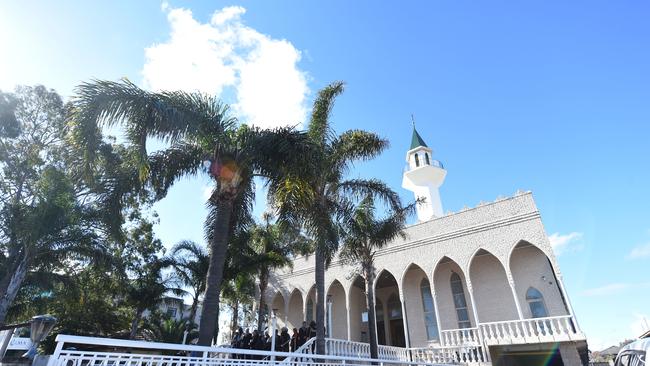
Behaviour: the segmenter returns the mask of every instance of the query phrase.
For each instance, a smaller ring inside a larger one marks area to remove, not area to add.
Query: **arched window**
[[[421,282],[420,287],[422,298],[424,317],[425,324],[427,336],[427,340],[438,340],[439,336],[434,304],[430,286],[428,279],[424,278]]]
[[[425,161],[426,165],[431,165],[430,162],[429,156],[427,152],[425,152]]]
[[[457,315],[459,328],[470,328],[471,326],[466,299],[463,288],[462,282],[460,277],[457,273],[453,272],[452,273],[450,280],[452,294]]]
[[[526,299],[529,305],[530,310],[533,318],[538,318],[547,317],[548,313],[544,301],[543,296],[540,291],[530,286],[526,293]]]
[[[415,163],[416,167],[419,167],[419,157],[417,153],[414,154]]]
[[[306,320],[308,323],[312,321],[313,319],[313,302],[311,298],[312,297],[309,297],[307,303],[306,316]]]

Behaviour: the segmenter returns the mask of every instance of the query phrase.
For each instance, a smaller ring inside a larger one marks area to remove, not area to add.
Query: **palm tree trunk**
[[[258,330],[262,335],[263,329],[263,320],[264,310],[266,306],[265,299],[265,291],[268,285],[268,274],[265,274],[265,272],[263,269],[260,273],[260,281],[259,286],[260,294],[258,310]]]
[[[316,350],[317,354],[325,354],[325,307],[325,285],[324,281],[325,271],[325,257],[322,246],[318,245],[316,250],[315,259],[315,271],[316,293]]]
[[[2,287],[0,290],[0,325],[4,324],[7,313],[17,294],[26,276],[28,264],[27,256],[24,252],[21,258],[15,258],[14,264],[10,270],[5,275],[1,283]]]
[[[129,337],[129,339],[134,340],[136,336],[138,328],[139,323],[142,317],[144,311],[140,310],[136,310],[136,313],[133,320],[131,325],[131,329]]]
[[[374,271],[371,264],[369,265],[364,264],[364,274],[366,298],[366,302],[368,310],[368,318],[370,349],[370,357],[374,359],[378,358],[378,345],[377,340],[376,317],[374,294]]]
[[[198,345],[205,346],[210,346],[212,342],[218,319],[220,294],[225,259],[230,226],[230,219],[233,207],[233,201],[228,199],[222,199],[217,204],[217,218],[214,223],[214,235],[210,244],[210,263],[206,280],[206,287],[201,315],[201,320],[199,328],[199,336]]]
[[[193,298],[192,304],[190,310],[188,326],[194,325],[195,323],[196,314],[198,305],[198,292]]]

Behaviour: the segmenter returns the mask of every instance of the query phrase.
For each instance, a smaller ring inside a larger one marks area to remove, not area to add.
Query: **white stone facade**
[[[420,347],[457,345],[463,342],[462,335],[470,332],[477,342],[491,349],[507,345],[511,352],[515,344],[562,342],[562,349],[583,347],[584,340],[563,285],[560,270],[531,193],[527,192],[410,226],[405,230],[406,238],[398,238],[377,253],[375,265],[377,269],[376,300],[378,307],[377,325],[380,343],[415,348]],[[335,259],[325,273],[326,286],[331,308],[331,337],[357,341],[367,341],[368,324],[362,320],[367,315],[363,285],[355,269]],[[279,325],[298,328],[303,320],[308,320],[316,311],[307,307],[315,302],[314,273],[314,256],[295,258],[292,269],[285,269],[272,274],[267,302],[277,313]],[[423,293],[432,298],[435,312],[428,311],[430,321],[426,321]],[[457,292],[455,303],[452,291],[452,277],[461,279],[462,295]],[[543,298],[530,305],[527,297],[535,291]],[[542,316],[545,323],[526,321]],[[432,315],[438,328],[432,328]],[[469,323],[463,321],[465,311]],[[574,364],[567,358],[564,364]],[[533,332],[526,335],[526,327]],[[427,282],[431,293],[426,293]],[[539,313],[533,314],[534,307]]]

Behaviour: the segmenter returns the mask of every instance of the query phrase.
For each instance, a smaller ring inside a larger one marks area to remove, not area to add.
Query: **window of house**
[[[168,317],[175,318],[177,313],[177,308],[175,307],[168,307],[167,310],[166,314]]]
[[[415,163],[416,167],[419,167],[419,157],[417,153],[415,155],[414,153]]]
[[[530,310],[533,318],[538,318],[547,317],[548,313],[544,301],[543,296],[540,291],[532,287],[530,287],[527,291],[526,295],[526,299],[529,305]]]
[[[457,315],[459,328],[471,328],[471,323],[469,317],[469,313],[461,279],[457,273],[453,272],[452,273],[450,280],[452,295]]]
[[[426,331],[428,340],[438,340],[439,336],[434,304],[430,286],[428,279],[424,278],[421,282],[420,287],[422,298],[424,317]]]
[[[426,165],[430,165],[430,161],[429,156],[427,152],[425,152],[425,161]]]

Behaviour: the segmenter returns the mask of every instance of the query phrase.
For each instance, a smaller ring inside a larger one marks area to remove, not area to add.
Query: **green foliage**
[[[142,333],[145,340],[150,341],[168,343],[181,344],[185,335],[186,330],[188,332],[186,340],[186,344],[189,344],[196,339],[198,333],[194,324],[187,319],[181,319],[179,320],[165,316],[157,312],[153,312],[144,323]]]
[[[104,173],[89,180],[85,180],[77,174],[78,158],[68,140],[70,136],[65,120],[68,109],[56,93],[41,86],[33,87],[18,87],[16,94],[0,93],[0,115],[7,123],[0,133],[0,216],[0,281],[0,323],[2,323],[24,280],[35,274],[59,271],[69,265],[70,261],[95,262],[105,257],[108,236],[103,233],[118,233],[121,223],[119,214],[110,218],[104,213],[112,211],[103,204],[112,200],[118,212],[123,208],[122,194],[114,189],[117,185]],[[114,153],[112,145],[105,143],[101,145],[103,155]]]

